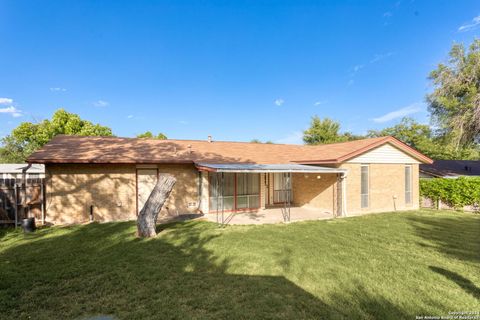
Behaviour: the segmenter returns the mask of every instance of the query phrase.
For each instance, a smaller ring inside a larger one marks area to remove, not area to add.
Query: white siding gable
[[[411,164],[415,163],[417,164],[421,162],[411,156],[390,144],[387,143],[383,145],[358,156],[346,162],[349,163],[406,163]]]

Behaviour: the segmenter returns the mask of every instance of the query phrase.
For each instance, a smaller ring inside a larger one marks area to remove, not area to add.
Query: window
[[[222,174],[209,174],[210,198],[210,205],[211,211],[217,211],[217,206],[220,210],[223,201],[224,210],[228,211],[234,209],[234,201],[235,179],[235,174],[231,173],[223,173],[223,197],[219,196],[222,194]],[[217,194],[219,195],[217,204]]]
[[[361,208],[368,208],[369,206],[369,166],[367,165],[361,165]]]
[[[239,209],[243,209],[260,208],[260,174],[234,173],[223,173],[223,197],[219,196],[222,194],[222,173],[209,173],[209,185],[210,211],[214,212],[221,209],[222,203],[225,211],[233,211]],[[219,195],[217,203],[217,194]]]
[[[412,166],[410,165],[406,165],[405,168],[405,203],[408,204],[412,204]]]
[[[291,178],[287,175],[283,173],[274,173],[274,203],[283,203],[287,201],[289,199],[291,199]]]
[[[237,209],[250,208],[259,208],[259,183],[260,183],[258,174],[254,174],[239,173],[237,176]]]

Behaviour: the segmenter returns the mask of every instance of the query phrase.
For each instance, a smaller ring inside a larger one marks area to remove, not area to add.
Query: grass
[[[447,315],[449,311],[480,311],[480,215],[439,211],[416,211],[401,213],[389,213],[326,221],[304,222],[285,225],[232,226],[222,229],[212,223],[191,221],[164,226],[156,239],[139,239],[134,236],[135,223],[128,222],[45,228],[31,235],[11,230],[0,230],[0,314],[2,319],[71,319],[102,315],[109,315],[119,319],[257,319],[261,318],[356,319],[414,319],[416,315]]]

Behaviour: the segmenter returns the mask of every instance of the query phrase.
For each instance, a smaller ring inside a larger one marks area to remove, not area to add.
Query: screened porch
[[[252,217],[261,210],[263,214],[270,209],[274,220],[273,216],[277,211],[281,213],[282,220],[286,222],[291,221],[292,206],[295,190],[292,189],[292,173],[308,175],[310,173],[330,176],[334,179],[338,179],[340,188],[339,194],[344,194],[343,189],[345,184],[341,182],[346,176],[346,169],[294,164],[222,164],[196,163],[197,169],[208,176],[208,208],[203,212],[215,215],[216,221],[223,224],[228,223],[235,214],[244,214]],[[345,206],[339,203],[337,215],[343,215],[345,211]],[[295,212],[307,213],[307,211],[295,209]],[[325,216],[325,212],[321,211],[321,216]],[[342,201],[343,197],[337,197]],[[310,209],[309,214],[313,214]]]

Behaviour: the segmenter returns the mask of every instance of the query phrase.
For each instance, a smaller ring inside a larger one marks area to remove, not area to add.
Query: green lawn
[[[166,225],[156,239],[137,239],[134,235],[136,224],[129,222],[46,228],[25,236],[20,231],[0,230],[0,319],[66,319],[103,315],[110,315],[120,319],[199,318],[225,319],[296,318],[369,319],[414,319],[416,315],[445,315],[450,311],[480,311],[480,215],[437,211],[400,212],[334,220],[258,226],[229,226],[223,229],[209,222],[189,222]]]

